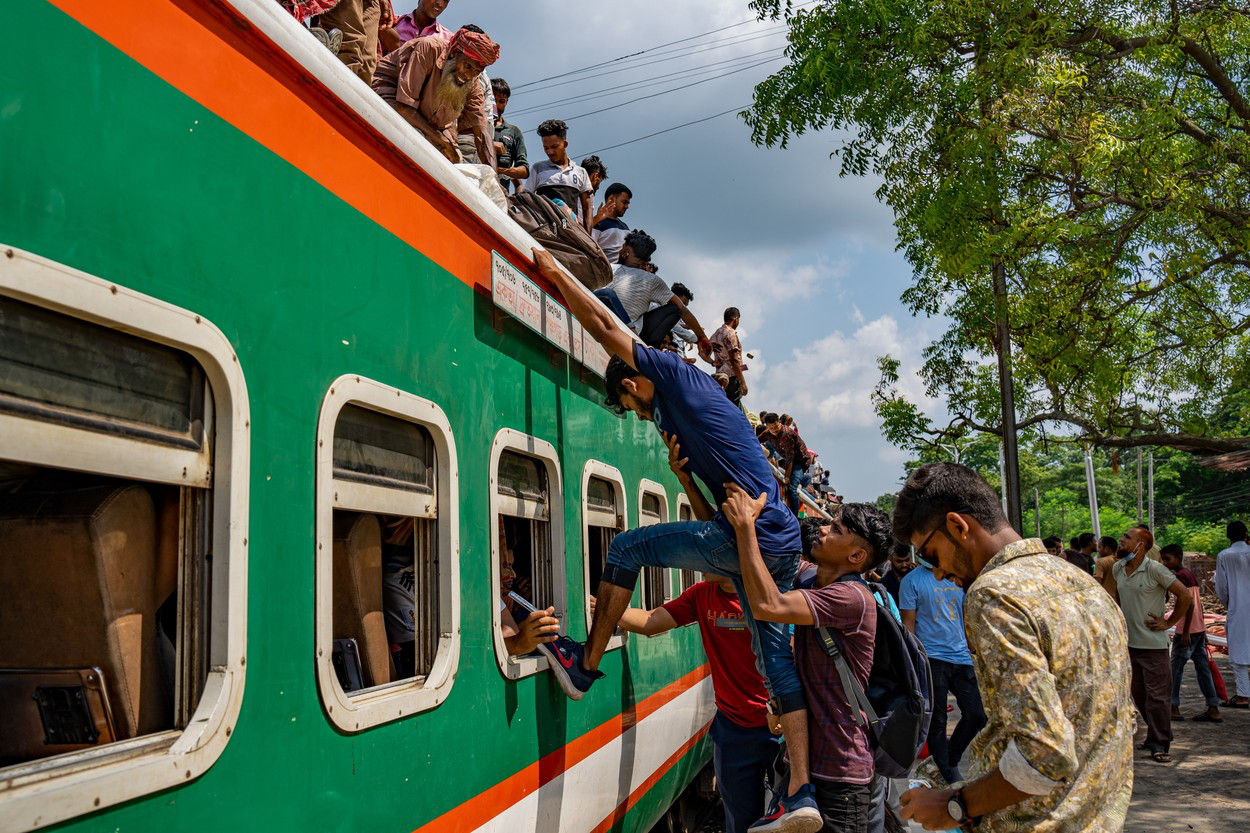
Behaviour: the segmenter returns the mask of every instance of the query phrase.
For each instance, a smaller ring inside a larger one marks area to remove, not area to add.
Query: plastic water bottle
[[[908,789],[915,789],[920,788],[929,789],[933,789],[932,783],[923,779],[913,779],[908,781]],[[944,833],[962,833],[961,829],[957,827],[941,832]]]

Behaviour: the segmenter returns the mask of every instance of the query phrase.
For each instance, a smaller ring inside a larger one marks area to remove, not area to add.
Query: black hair
[[[861,572],[868,572],[882,565],[897,548],[890,530],[889,518],[881,510],[869,504],[859,503],[842,504],[838,510],[840,522],[848,531],[866,541],[868,557]],[[807,517],[800,522],[801,543],[804,557],[809,558],[822,528],[829,525],[830,521],[821,518]]]
[[[692,303],[694,299],[693,293],[682,283],[673,283],[671,287],[672,294],[682,299],[687,304]]]
[[[621,415],[626,410],[620,401],[620,394],[623,390],[622,382],[627,379],[639,377],[641,373],[618,356],[611,356],[606,372],[606,387],[607,395],[605,404]]]
[[[625,194],[632,198],[633,195],[631,189],[622,183],[617,182],[609,185],[605,192],[605,200],[621,194]]]
[[[656,241],[642,229],[636,229],[628,233],[623,242],[623,246],[629,246],[637,258],[648,261],[657,249]]]
[[[1094,534],[1090,532],[1083,533],[1076,539],[1077,543],[1075,548],[1079,549],[1083,549],[1093,544],[1095,540]]]
[[[762,422],[767,425],[769,424],[773,424],[779,421],[778,415],[774,413],[768,413],[763,415],[762,416]]]
[[[492,91],[495,96],[505,96],[510,97],[511,93],[511,89],[507,81],[501,78],[492,78],[491,83]]]
[[[1069,541],[1068,548],[1074,550],[1078,549],[1079,536],[1073,536]]]
[[[1172,555],[1183,561],[1184,553],[1182,546],[1174,543],[1173,544],[1169,544],[1161,548],[1160,553],[1161,555]]]
[[[1099,540],[1099,546],[1106,547],[1115,550],[1118,548],[1118,542],[1113,536],[1102,536]]]
[[[464,31],[468,31],[485,35],[486,33],[483,29],[475,24],[466,24],[462,26],[461,25],[460,30]]]
[[[1048,549],[1051,547],[1061,545],[1063,540],[1058,536],[1050,536],[1042,540],[1044,545]]]
[[[566,139],[568,130],[567,125],[564,121],[557,119],[550,119],[541,123],[537,129],[537,134],[541,137],[556,136],[562,139]]]
[[[757,439],[760,438],[765,429],[765,423],[761,422],[755,426],[755,431]]]
[[[740,318],[740,310],[736,307],[730,307],[725,309],[723,319],[725,323],[728,323],[735,319]]]
[[[1247,538],[1247,528],[1245,523],[1239,520],[1235,520],[1227,524],[1226,529],[1226,537],[1232,542],[1245,541]]]
[[[580,166],[585,169],[588,175],[597,172],[603,177],[607,178],[607,171],[606,167],[600,158],[596,155],[592,155],[582,160]]]
[[[980,475],[965,466],[948,462],[923,464],[911,474],[897,497],[892,522],[894,535],[901,542],[910,543],[914,533],[930,531],[940,523],[945,515],[952,512],[967,515],[978,522],[988,532],[996,532],[1008,524],[997,495],[992,487]]]
[[[862,503],[849,503],[841,505],[840,520],[845,528],[866,541],[868,545],[868,559],[862,570],[864,572],[875,569],[885,562],[895,547],[895,542],[891,532],[890,520],[883,511],[870,504]]]

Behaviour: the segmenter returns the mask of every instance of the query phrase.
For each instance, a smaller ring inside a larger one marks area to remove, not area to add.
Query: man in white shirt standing
[[[629,232],[621,247],[618,264],[613,267],[613,282],[594,293],[615,315],[637,332],[642,332],[643,318],[654,304],[658,306],[673,304],[680,312],[680,318],[696,336],[700,356],[707,362],[712,362],[711,345],[697,319],[663,279],[645,268],[656,249],[656,242],[642,229]]]
[[[524,184],[524,189],[555,199],[559,199],[573,211],[584,226],[588,234],[592,232],[593,208],[593,186],[586,170],[572,161],[568,155],[567,124],[559,119],[550,119],[540,124],[537,129],[547,160],[537,162],[531,166],[530,173]]]
[[[1224,705],[1234,708],[1250,708],[1250,545],[1247,541],[1247,527],[1243,521],[1234,521],[1227,524],[1226,533],[1231,545],[1219,553],[1216,566],[1215,583],[1218,597],[1227,609],[1226,629],[1230,661],[1233,667],[1236,683],[1236,696],[1229,699]]]
[[[609,186],[605,193],[605,202],[596,214],[591,236],[601,248],[611,264],[616,264],[626,235],[630,232],[630,228],[622,219],[629,209],[632,199],[632,191],[622,183],[616,182]]]

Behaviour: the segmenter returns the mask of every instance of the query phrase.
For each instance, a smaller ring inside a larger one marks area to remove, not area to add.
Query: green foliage
[[[783,146],[795,135],[834,127],[851,134],[834,152],[843,175],[880,177],[878,196],[893,209],[900,247],[915,271],[903,300],[913,313],[942,317],[950,326],[927,350],[921,374],[930,394],[946,401],[946,423],[936,422],[897,392],[898,362],[885,356],[874,402],[889,441],[913,450],[980,432],[1001,433],[991,272],[996,263],[1006,268],[1019,426],[1050,426],[1102,447],[1161,446],[1210,451],[1235,449],[1250,430],[1247,387],[1250,314],[1250,20],[1244,3],[1217,0],[1177,3],[1145,0],[841,0],[796,8],[784,0],[754,0],[761,16],[784,17],[789,25],[788,65],[758,86],[747,119],[757,143]]]

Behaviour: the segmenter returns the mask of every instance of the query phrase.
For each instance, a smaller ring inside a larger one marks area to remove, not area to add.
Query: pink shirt
[[[404,43],[416,38],[426,37],[432,35],[441,35],[449,40],[454,34],[436,20],[424,27],[418,28],[414,21],[412,13],[407,13],[396,18],[393,28]]]

